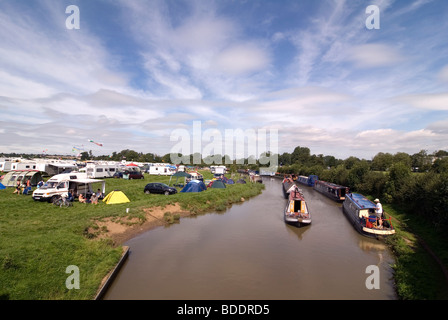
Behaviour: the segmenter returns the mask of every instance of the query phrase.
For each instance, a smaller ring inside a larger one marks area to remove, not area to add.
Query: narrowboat
[[[344,202],[343,200],[342,210],[357,231],[363,235],[369,237],[380,238],[395,234],[395,230],[392,225],[391,218],[387,219],[383,212],[382,223],[381,226],[375,213],[376,205],[361,194],[353,193],[347,193]]]
[[[318,176],[316,175],[312,175],[308,176],[298,176],[297,181],[302,184],[312,187],[313,187],[315,183],[318,179]]]
[[[317,191],[332,199],[336,201],[340,201],[341,202],[345,200],[345,195],[349,192],[349,188],[347,187],[328,182],[320,180],[319,180],[317,181],[316,181],[313,188]]]
[[[311,224],[311,215],[303,195],[301,191],[297,186],[293,186],[289,193],[288,200],[284,212],[284,219],[286,223],[293,224],[298,226]]]
[[[282,187],[285,200],[286,199],[288,199],[290,191],[292,190],[292,188],[296,187],[296,185],[292,178],[289,177],[285,177],[282,182]]]

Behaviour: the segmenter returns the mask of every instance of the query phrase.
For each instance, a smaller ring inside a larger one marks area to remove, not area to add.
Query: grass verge
[[[396,234],[388,238],[386,242],[392,250],[395,256],[395,264],[392,266],[394,270],[394,277],[397,295],[403,300],[444,300],[448,299],[448,279],[443,271],[447,264],[448,243],[445,236],[435,231],[425,220],[413,215],[405,214],[402,209],[391,205],[383,204],[386,213],[392,216],[392,222],[396,230]]]

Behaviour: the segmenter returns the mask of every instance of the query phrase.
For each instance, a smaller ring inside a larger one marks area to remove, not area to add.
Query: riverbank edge
[[[157,219],[144,223],[138,226],[128,227],[124,233],[119,236],[111,238],[116,246],[122,246],[123,250],[122,255],[117,263],[102,280],[94,297],[93,300],[101,300],[104,296],[129,255],[131,248],[128,246],[123,246],[124,243],[143,233],[148,232],[156,228],[172,224],[174,222],[168,222],[159,218],[153,217]],[[176,211],[180,215],[178,219],[182,218],[211,213],[218,209],[214,206],[202,211],[198,212],[190,210],[186,210]],[[228,204],[226,210],[235,204],[243,202],[251,198],[258,196],[262,193],[263,187],[258,194],[246,198],[242,197],[237,201],[234,201]],[[143,207],[142,211],[150,210],[155,207]]]
[[[130,248],[128,247],[130,246],[122,246],[123,250],[122,256],[116,265],[108,274],[103,280],[94,298],[94,300],[101,300],[109,288],[124,263],[128,257]]]

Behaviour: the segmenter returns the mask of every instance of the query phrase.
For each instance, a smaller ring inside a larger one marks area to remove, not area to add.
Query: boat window
[[[369,215],[368,211],[369,212],[367,209],[361,209],[363,210],[359,210],[359,217],[368,217]]]

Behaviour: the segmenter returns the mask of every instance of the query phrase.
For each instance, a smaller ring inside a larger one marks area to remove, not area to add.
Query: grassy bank
[[[122,190],[132,202],[124,204],[108,205],[102,202],[96,205],[75,202],[72,208],[60,208],[45,202],[34,202],[30,196],[13,194],[13,189],[0,190],[0,235],[1,239],[0,254],[0,298],[17,300],[26,299],[32,300],[49,299],[93,299],[102,280],[118,261],[123,249],[114,245],[110,239],[96,239],[88,230],[94,225],[94,221],[110,217],[120,217],[139,218],[143,224],[145,217],[143,209],[158,206],[164,206],[177,203],[184,209],[196,214],[214,210],[224,210],[231,204],[259,194],[264,186],[260,184],[240,184],[230,185],[225,189],[210,189],[201,193],[179,193],[171,196],[144,194],[143,189],[147,183],[157,181],[168,182],[170,177],[152,176],[146,175],[144,180],[106,179],[106,193],[115,190]],[[66,273],[66,268],[71,265],[79,267],[80,289],[67,289],[66,280],[72,273]],[[126,214],[126,208],[131,209]]]
[[[419,219],[417,216],[406,214],[401,208],[397,208],[391,205],[383,205],[384,209],[392,218],[392,222],[395,226],[396,232],[394,236],[387,239],[387,243],[391,248],[396,258],[396,262],[393,266],[397,295],[404,300],[444,300],[448,299],[448,283],[442,268],[447,265],[448,242],[446,240],[446,235],[439,234],[434,229],[427,221]]]

